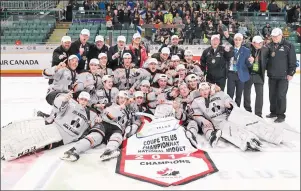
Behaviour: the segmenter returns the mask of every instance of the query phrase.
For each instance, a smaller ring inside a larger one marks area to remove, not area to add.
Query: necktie
[[[235,63],[233,65],[233,71],[237,72],[237,66],[236,68],[237,64],[237,61],[238,57],[237,52],[238,54],[238,49],[236,48],[234,49]]]

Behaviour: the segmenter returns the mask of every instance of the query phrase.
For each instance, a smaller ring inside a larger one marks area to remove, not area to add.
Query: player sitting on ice
[[[97,124],[100,120],[95,113],[86,108],[90,95],[86,92],[81,92],[76,102],[72,97],[72,91],[67,94],[61,94],[55,98],[53,105],[56,111],[57,115],[52,124],[48,125],[44,125],[44,119],[40,118],[35,118],[13,122],[1,129],[1,157],[5,160],[13,160],[27,154],[43,149],[50,149],[76,141],[77,141],[90,126],[95,128],[101,124]]]
[[[263,119],[248,112],[242,109],[238,108],[234,101],[225,93],[221,91],[219,92],[212,92],[208,83],[205,82],[200,84],[200,92],[202,97],[195,99],[192,103],[192,108],[194,112],[194,119],[201,124],[202,122],[206,129],[214,129],[214,128],[222,130],[222,138],[223,138],[235,145],[244,151],[249,149],[251,150],[260,151],[262,143],[260,142],[258,137],[268,142],[276,144],[280,144],[282,140],[282,136],[283,132],[280,128],[274,127],[266,123]]]
[[[100,125],[95,127],[91,129],[89,134],[79,141],[78,141],[74,147],[64,153],[63,157],[61,159],[74,162],[78,160],[81,153],[86,151],[99,145],[102,143],[107,143],[104,153],[100,157],[102,161],[106,161],[119,156],[120,152],[118,148],[121,144],[123,140],[123,135],[124,130],[128,123],[129,118],[129,113],[126,109],[126,105],[128,100],[128,93],[124,91],[120,91],[117,97],[117,104],[114,103],[110,106],[105,108],[101,116],[102,117],[102,121]]]
[[[210,145],[213,147],[216,145],[219,140],[221,136],[221,132],[220,130],[216,130],[212,128],[206,128],[206,126],[199,122],[198,124],[194,119],[199,110],[195,110],[191,109],[191,101],[195,98],[191,97],[193,96],[188,88],[188,85],[185,83],[183,83],[179,85],[179,88],[180,96],[174,100],[173,106],[175,110],[175,114],[176,118],[182,121],[183,125],[186,129],[186,136],[194,147],[198,148],[198,143],[196,137],[199,131],[199,127],[202,127],[202,129],[208,140]]]
[[[144,93],[141,91],[136,91],[134,94],[134,102],[130,104],[129,109],[131,113],[131,120],[125,130],[125,137],[128,138],[137,132],[137,131],[141,124],[140,116],[139,116],[134,113],[139,112],[145,112],[147,111],[147,107],[145,107],[144,102]]]
[[[52,79],[53,83],[49,86],[46,97],[46,100],[48,104],[53,105],[53,102],[57,95],[61,93],[67,93],[71,90],[73,90],[77,77],[76,69],[78,65],[78,58],[76,55],[72,55],[68,57],[68,62],[67,66],[64,61],[55,66],[45,69],[42,74],[47,79]],[[37,116],[44,117],[46,118],[46,124],[48,124],[52,123],[54,119],[56,114],[52,111],[50,115],[46,114],[41,111],[37,111]]]

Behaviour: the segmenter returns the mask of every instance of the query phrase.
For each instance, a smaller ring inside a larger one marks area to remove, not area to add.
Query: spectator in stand
[[[112,19],[113,17],[112,21],[114,30],[120,30],[121,29],[121,25],[119,19],[118,12],[119,11],[115,9],[113,13]]]
[[[270,36],[272,29],[269,23],[266,23],[266,26],[263,27],[262,32],[263,35],[266,39],[269,35]]]
[[[231,2],[230,9],[232,12],[237,12],[239,7],[239,2],[236,0],[232,3]]]
[[[121,23],[119,24],[123,24],[124,22],[124,9],[123,5],[118,5],[118,14],[117,12],[119,22]]]
[[[187,43],[187,41],[189,45],[190,44],[192,43],[192,39],[194,38],[193,32],[194,34],[194,24],[190,22],[192,21],[188,20],[187,19],[187,24],[185,24],[184,33],[185,33],[184,38],[184,43]]]
[[[269,12],[280,12],[280,9],[276,3],[275,0],[272,0],[270,4],[269,3],[268,8]],[[271,14],[272,17],[274,14]],[[277,16],[277,15],[278,14],[274,15]]]
[[[175,17],[178,11],[175,5],[176,4],[172,4],[172,6],[170,10],[169,11],[173,16],[174,17]]]
[[[292,22],[299,22],[300,24],[300,6],[296,6],[295,10],[294,10],[292,18]]]
[[[203,0],[200,6],[202,9],[207,9],[207,5],[206,0]]]
[[[129,5],[124,11],[123,24],[123,29],[127,30],[131,24],[131,22],[132,22],[130,17],[131,13]]]
[[[164,21],[164,17],[162,12],[160,11],[155,17],[155,21],[160,20],[160,22],[163,22]]]
[[[214,26],[212,22],[212,20],[208,20],[207,23],[205,30],[205,32],[206,38],[211,39],[211,36],[214,34],[216,34],[216,28],[214,28]]]
[[[131,50],[133,55],[137,58],[137,61],[135,67],[137,68],[142,67],[145,61],[147,60],[148,56],[146,50],[146,48],[142,45],[141,44],[141,35],[139,33],[135,33],[133,36],[132,44],[129,45],[129,49]]]
[[[173,55],[178,55],[180,59],[184,59],[184,49],[183,49],[178,46],[179,44],[179,37],[177,35],[173,35],[171,38],[171,44],[172,44],[170,48],[169,47],[170,51],[170,58]]]
[[[301,26],[298,26],[296,30],[297,36],[297,42],[300,43],[301,43]]]
[[[179,44],[183,44],[184,40],[184,33],[182,29],[183,28],[176,28],[175,31],[175,33],[173,33],[179,37]]]
[[[106,24],[107,30],[112,30],[113,28],[113,22],[112,21],[113,19],[111,15],[111,12],[108,11],[105,19],[106,20]]]

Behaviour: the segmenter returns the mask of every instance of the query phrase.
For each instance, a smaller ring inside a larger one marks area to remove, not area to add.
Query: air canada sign
[[[163,119],[156,119],[150,123],[146,120],[137,134],[124,141],[121,155],[119,156],[115,172],[139,180],[148,182],[165,187],[173,185],[173,186],[185,184],[197,179],[201,178],[218,171],[215,165],[206,152],[192,147],[185,135],[184,129],[179,125],[179,121],[172,117],[170,117]]]
[[[40,71],[48,67],[51,67],[52,54],[51,53],[39,54],[11,54],[3,53],[5,54],[1,54],[1,71],[9,70],[12,71],[18,71],[35,70]]]

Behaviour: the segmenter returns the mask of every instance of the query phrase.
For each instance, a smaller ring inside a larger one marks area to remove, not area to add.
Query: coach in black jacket
[[[252,40],[251,51],[251,56],[252,56],[249,60],[252,65],[251,69],[250,67],[249,70],[250,74],[250,78],[246,83],[245,81],[244,90],[244,107],[247,111],[252,112],[251,103],[251,89],[253,84],[254,84],[256,96],[255,103],[255,115],[262,117],[263,98],[263,94],[265,77],[265,73],[267,61],[267,56],[268,50],[267,48],[263,46],[263,40],[261,36],[254,36]]]
[[[137,60],[135,56],[133,55],[132,51],[131,51],[125,46],[126,40],[125,36],[118,36],[117,41],[117,45],[110,47],[108,53],[108,59],[109,65],[108,63],[108,68],[110,68],[114,71],[115,69],[123,67],[122,58],[124,53],[130,53],[132,56],[132,62],[136,64],[135,65],[137,64]]]
[[[286,96],[288,89],[288,83],[293,77],[296,71],[296,54],[294,45],[284,39],[283,40],[282,31],[280,28],[273,29],[271,34],[273,42],[267,45],[268,50],[267,59],[268,57],[267,70],[267,74],[269,78],[269,87],[270,109],[270,114],[265,117],[271,118],[278,117],[274,122],[279,123],[285,121],[286,103]]]
[[[107,54],[109,50],[109,46],[104,43],[104,37],[100,35],[99,35],[97,36],[96,36],[95,40],[95,44],[91,44],[87,57],[88,59],[88,63],[90,63],[90,60],[94,58],[98,59],[98,55],[101,53],[103,53]],[[89,65],[87,65],[87,70],[89,70]]]
[[[79,63],[77,69],[76,67],[76,72],[79,73],[83,72],[86,68],[85,67],[87,63],[88,65],[88,60],[87,56],[91,45],[87,42],[89,39],[90,35],[90,31],[87,29],[83,29],[80,34],[80,36],[78,40],[74,41],[71,45],[70,52],[75,55],[77,55],[79,59]]]
[[[53,51],[52,60],[52,67],[55,66],[59,65],[59,63],[65,61],[66,65],[69,56],[73,54],[70,53],[71,41],[71,37],[69,36],[63,36],[61,40],[61,45],[58,47]],[[53,83],[53,81],[51,78],[48,82],[49,85]]]
[[[220,87],[223,92],[224,90],[226,81],[229,62],[231,58],[233,55],[233,50],[229,48],[231,47],[223,48],[225,47],[219,45],[220,43],[220,35],[212,35],[211,40],[211,47],[209,47],[203,51],[200,62],[201,62],[201,70],[205,73],[206,77],[206,81],[215,84],[215,83]]]

